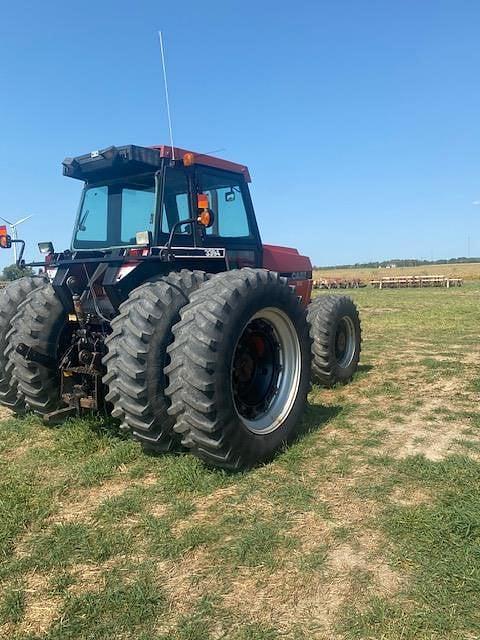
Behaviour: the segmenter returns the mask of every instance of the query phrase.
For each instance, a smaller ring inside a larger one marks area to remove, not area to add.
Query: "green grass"
[[[356,638],[372,637],[417,638],[443,637],[448,638],[478,637],[480,630],[480,464],[468,458],[451,456],[440,462],[431,462],[422,457],[412,458],[394,466],[391,472],[400,482],[427,488],[436,498],[430,502],[409,507],[390,504],[383,512],[380,523],[389,542],[389,561],[410,577],[404,593],[399,594],[397,602],[377,596],[362,610],[354,609],[349,612],[344,627],[347,637]]]
[[[230,474],[209,469],[190,455],[147,456],[112,423],[98,418],[71,421],[50,429],[33,417],[0,420],[0,637],[16,640],[137,638],[141,640],[264,640],[317,638],[407,640],[480,638],[480,414],[478,410],[479,284],[470,283],[459,290],[358,290],[352,294],[361,309],[364,338],[361,367],[352,385],[329,390],[313,387],[298,439],[270,463],[247,472]]]

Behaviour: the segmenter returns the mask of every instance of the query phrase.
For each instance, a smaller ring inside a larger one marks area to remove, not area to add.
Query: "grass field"
[[[327,391],[314,387],[299,439],[269,464],[238,475],[209,470],[190,455],[145,456],[135,444],[101,421],[72,421],[58,428],[47,428],[32,417],[20,420],[6,416],[0,423],[0,637],[15,640],[134,639],[143,640],[241,640],[374,639],[378,640],[469,639],[480,638],[480,405],[479,283],[470,283],[458,290],[357,290],[353,295],[361,309],[365,339],[361,368],[352,385]]]
[[[469,280],[480,280],[480,263],[471,263],[473,264],[430,265],[414,267],[403,267],[391,269],[382,268],[380,269],[323,269],[315,270],[313,278],[358,278],[366,282],[383,277],[415,275],[440,275]]]

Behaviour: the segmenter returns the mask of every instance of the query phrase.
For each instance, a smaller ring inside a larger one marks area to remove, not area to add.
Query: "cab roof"
[[[236,163],[213,156],[208,154],[196,152],[176,147],[173,147],[175,160],[183,159],[184,155],[188,153],[192,153],[196,164],[205,165],[224,170],[242,174],[247,182],[251,182],[251,178],[247,166]],[[172,147],[168,145],[155,145],[150,148],[158,150],[161,157],[171,159],[172,157]]]
[[[98,150],[72,158],[67,158],[62,162],[64,175],[89,182],[102,179],[114,173],[119,177],[155,171],[162,165],[163,159],[172,159],[173,156],[176,161],[182,161],[186,153],[193,155],[195,164],[212,167],[231,172],[241,174],[247,182],[252,181],[247,167],[242,165],[212,156],[165,145],[146,147],[134,145],[127,145],[119,147],[112,146],[102,150]]]

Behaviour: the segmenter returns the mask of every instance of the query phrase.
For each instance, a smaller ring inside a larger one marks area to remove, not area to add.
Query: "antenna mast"
[[[170,109],[168,87],[166,68],[164,49],[163,36],[162,31],[158,32],[160,44],[161,57],[163,73],[165,93],[169,131],[170,137],[170,141],[172,152],[172,160],[175,160],[175,153],[174,146],[172,125]]]

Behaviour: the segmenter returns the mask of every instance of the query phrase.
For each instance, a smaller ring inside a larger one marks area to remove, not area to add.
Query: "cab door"
[[[242,175],[206,167],[196,167],[196,184],[197,194],[205,194],[208,198],[209,208],[213,216],[213,224],[202,232],[202,245],[206,247],[224,247],[226,250],[229,269],[248,267],[260,267],[262,263],[262,246],[247,183]]]

